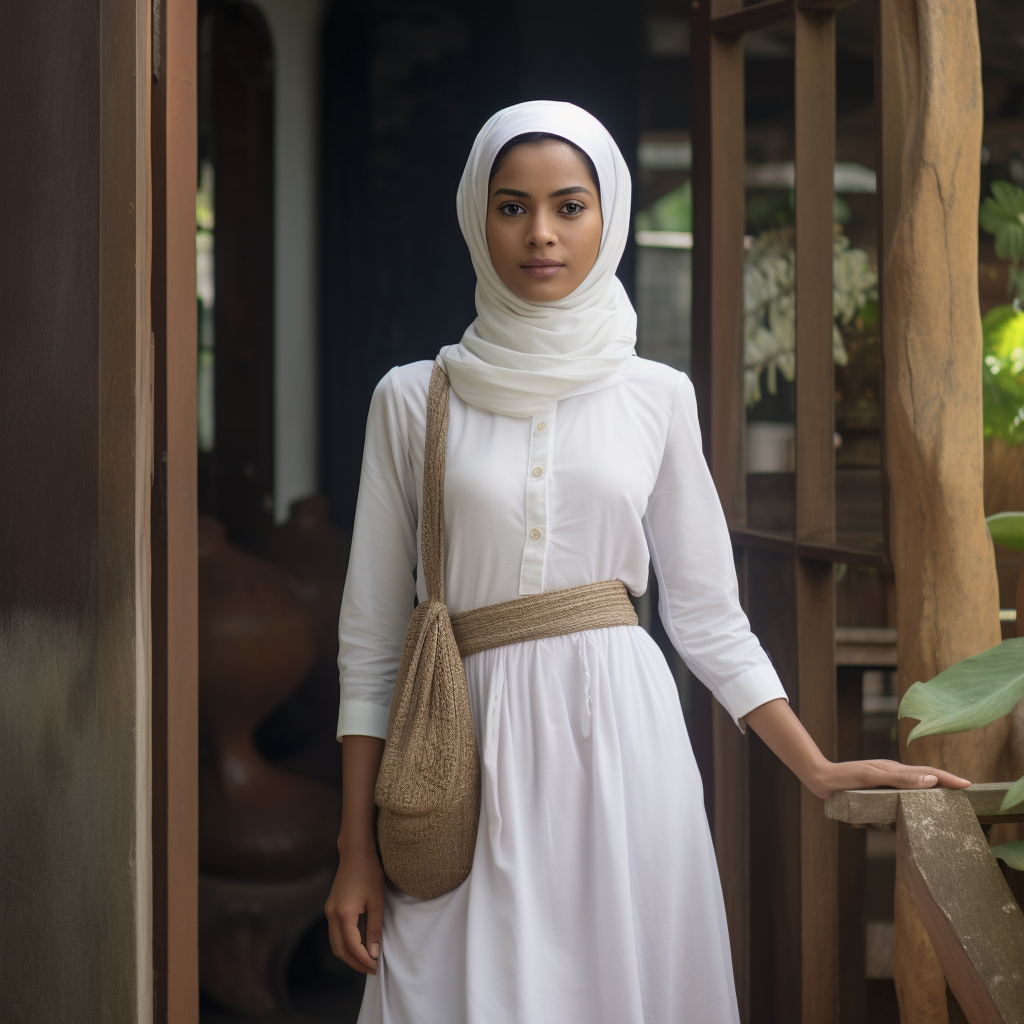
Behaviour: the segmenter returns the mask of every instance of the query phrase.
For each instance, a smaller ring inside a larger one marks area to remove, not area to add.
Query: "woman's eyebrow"
[[[578,185],[564,188],[551,193],[549,197],[554,198],[568,195],[584,193],[591,195],[590,190],[582,186]]]
[[[528,192],[507,188],[497,188],[493,194],[494,196],[501,195],[508,195],[519,198],[530,198],[530,194]]]

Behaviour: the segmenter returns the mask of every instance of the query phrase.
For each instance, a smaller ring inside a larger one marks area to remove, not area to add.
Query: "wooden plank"
[[[796,540],[831,544],[835,539],[834,399],[832,343],[832,292],[833,184],[835,141],[835,24],[832,12],[798,10],[795,19],[796,361]],[[801,793],[801,915],[802,921],[801,1020],[807,1024],[823,1024],[838,1020],[838,838],[835,824],[821,814],[821,802],[804,788]],[[796,574],[799,710],[801,720],[826,757],[836,759],[837,740],[834,649],[835,589],[831,564],[800,559]]]
[[[881,547],[870,547],[829,540],[821,541],[803,539],[797,542],[797,557],[804,559],[858,565],[881,569],[892,568]]]
[[[838,949],[840,969],[839,978],[840,1024],[865,1024],[866,978],[866,942],[865,887],[867,834],[865,830],[845,828],[838,831],[838,871],[840,880]],[[862,709],[862,669],[837,667],[837,755],[840,760],[856,760],[862,757],[863,722]]]
[[[743,240],[745,227],[744,72],[742,44],[738,39],[709,39],[710,58],[711,130],[711,254],[710,306],[711,310],[711,412],[710,467],[728,523],[740,525],[745,521],[745,410],[743,404]]]
[[[691,34],[692,142],[693,248],[692,252],[691,373],[705,458],[710,461],[711,415],[711,328],[712,315],[711,294],[712,220],[711,215],[712,150],[711,145],[710,0],[693,5],[690,17]]]
[[[741,40],[710,38],[712,190],[711,366],[712,424],[710,466],[727,520],[741,524],[745,518],[744,432],[745,416],[742,401],[742,298],[743,237],[745,228],[743,55]],[[749,976],[749,797],[745,740],[720,706],[713,711],[716,843],[730,934],[734,973],[742,1022],[750,1019]]]
[[[866,547],[840,541],[796,540],[792,534],[743,526],[730,526],[730,532],[734,545],[782,553],[808,560],[859,565],[882,569],[891,568],[881,547]]]
[[[898,799],[897,845],[913,896],[951,992],[971,1024],[1021,1024],[1024,1020],[1024,916],[990,851],[965,792],[953,790],[903,792]]]
[[[694,64],[694,170],[693,175],[695,223],[693,371],[706,455],[728,520],[741,524],[745,515],[742,384],[742,281],[744,210],[743,54],[740,39],[715,39],[709,31],[710,18],[739,9],[742,0],[711,0],[694,6],[692,17]],[[741,1021],[749,1021],[749,833],[746,748],[744,738],[717,703],[712,714],[714,777],[714,836],[726,908]]]
[[[799,542],[827,545],[835,542],[834,359],[832,353],[833,308],[832,303],[833,189],[835,141],[835,39],[834,18],[830,13],[803,11],[796,18],[795,194],[796,216],[796,366],[798,383],[796,401],[796,537]]]
[[[792,16],[796,6],[795,0],[762,0],[762,2],[715,16],[711,20],[711,33],[720,36],[739,36],[745,33],[770,26]]]
[[[801,784],[756,735],[748,737],[751,836],[756,855],[751,857],[751,1000],[758,1021],[798,1022],[801,997]],[[797,627],[795,615],[795,563],[792,557],[749,548],[746,554],[749,578],[747,612],[753,631],[758,636],[779,675],[794,710],[799,713],[797,666]]]
[[[793,535],[780,532],[749,528],[745,526],[731,526],[730,535],[734,545],[795,556],[796,552],[796,543]]]
[[[762,0],[762,2],[748,6],[739,10],[715,17],[711,20],[711,31],[717,35],[741,35],[747,32],[763,29],[792,17],[796,10],[811,10],[829,12],[835,12],[859,0]]]
[[[723,891],[741,1020],[750,1020],[750,965],[751,949],[750,916],[751,885],[750,872],[750,823],[749,748],[747,738],[737,727],[724,707],[716,699],[712,707],[713,759],[714,778],[722,782],[714,788],[715,847],[720,877],[729,877],[730,883]],[[746,552],[739,551],[735,555],[740,598],[744,608],[748,607],[749,584]]]
[[[729,930],[734,974],[742,1021],[750,1021],[750,901],[751,895],[749,866],[750,848],[748,751],[746,737],[740,732],[724,707],[715,700],[713,708],[713,743],[715,786],[715,847]]]
[[[869,826],[889,830],[895,827],[897,815],[897,807],[901,791],[889,788],[840,791],[832,794],[825,802],[825,813],[829,818],[859,827]],[[977,783],[962,791],[977,819],[984,824],[995,823],[1008,823],[1024,821],[1024,808],[1017,807],[1013,812],[1000,813],[999,808],[1012,782]]]
[[[154,379],[153,582],[153,811],[154,883],[153,890],[154,1020],[159,1024],[196,1024],[199,998],[197,950],[198,877],[197,546],[196,499],[197,466],[196,417],[195,215],[197,148],[196,44],[196,0],[166,1],[153,7],[159,19],[153,35],[161,74],[152,86],[153,259],[152,298],[155,369]]]

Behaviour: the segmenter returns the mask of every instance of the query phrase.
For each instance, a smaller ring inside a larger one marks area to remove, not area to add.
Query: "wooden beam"
[[[710,283],[711,321],[711,410],[710,467],[729,525],[743,525],[746,517],[745,443],[745,411],[743,403],[743,241],[745,226],[744,71],[742,43],[738,40],[710,38],[711,87],[711,170],[710,197],[711,219]]]
[[[806,560],[861,565],[874,568],[886,569],[891,567],[881,547],[869,547],[838,541],[805,539],[798,542],[793,535],[777,531],[757,529],[745,526],[731,526],[730,533],[733,543],[737,546],[777,552]]]
[[[795,0],[762,0],[762,2],[714,17],[711,21],[711,33],[721,36],[737,36],[778,23],[792,16],[796,7]]]
[[[796,389],[796,540],[830,544],[835,538],[834,402],[832,340],[832,285],[833,187],[835,140],[835,24],[833,12],[799,9],[795,19]],[[801,794],[801,909],[802,925],[801,1018],[804,1024],[825,1024],[838,1019],[838,844],[836,826],[821,813],[821,802],[804,787]],[[827,758],[836,758],[837,738],[834,647],[835,590],[831,564],[800,559],[797,564],[796,583],[799,713],[802,722]]]
[[[969,1022],[980,1024],[1022,1024],[1024,1020],[1024,914],[1014,898],[990,849],[965,792],[953,790],[929,790],[901,793],[897,804],[897,843],[914,901],[921,915],[949,987]]]
[[[857,0],[763,0],[761,2],[715,18],[711,21],[711,30],[717,35],[737,35],[763,28],[776,24],[794,15],[797,10],[813,10],[835,12],[859,1]]]
[[[745,417],[742,394],[742,305],[743,241],[745,224],[744,75],[742,41],[738,39],[711,35],[710,20],[739,11],[743,0],[705,0],[694,5],[692,21],[694,42],[694,203],[695,215],[693,367],[706,454],[728,522],[741,525],[745,518],[744,429]],[[728,921],[740,1017],[749,1022],[749,803],[746,741],[717,701],[712,713],[714,775],[715,843]]]
[[[841,880],[838,909],[839,995],[839,1024],[866,1024],[866,921],[865,892],[867,837],[865,829],[838,829],[838,873]],[[837,666],[837,757],[844,761],[861,759],[863,755],[863,671],[858,668]]]
[[[152,325],[154,340],[154,463],[152,527],[153,733],[153,1018],[156,1024],[195,1024],[198,1020],[198,659],[197,522],[195,202],[197,165],[196,0],[154,3],[154,69],[160,68],[152,86],[153,269],[152,276]]]
[[[825,813],[829,818],[858,827],[869,826],[886,830],[895,829],[900,791],[886,788],[842,791],[833,793],[825,803]],[[962,791],[972,811],[980,822],[986,824],[1024,822],[1024,808],[1019,807],[1010,812],[1000,812],[999,807],[1013,782],[977,783]]]

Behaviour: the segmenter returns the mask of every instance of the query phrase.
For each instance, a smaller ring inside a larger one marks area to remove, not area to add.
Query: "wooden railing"
[[[1011,813],[999,813],[999,807],[1011,783],[977,784],[966,790],[938,789],[910,791],[883,789],[835,792],[825,803],[826,817],[854,826],[896,830],[911,891],[947,981],[951,1024],[965,1020],[970,1024],[1024,1024],[1024,914],[1014,898],[990,849],[981,825],[1024,821],[1024,806]]]

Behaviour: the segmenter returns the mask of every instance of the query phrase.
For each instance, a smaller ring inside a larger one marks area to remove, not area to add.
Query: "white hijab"
[[[613,138],[596,118],[573,104],[555,101],[530,101],[506,108],[493,115],[481,129],[472,147],[457,195],[458,216],[477,277],[475,297],[477,316],[458,344],[444,347],[439,354],[455,392],[469,404],[507,416],[529,416],[552,400],[611,378],[635,350],[636,314],[616,273],[630,230],[631,183],[628,168]],[[567,297],[557,302],[535,303],[520,299],[501,281],[491,262],[486,237],[489,179],[494,158],[503,145],[517,135],[543,131],[569,140],[589,155],[597,170],[603,221],[601,245],[596,263],[582,283]]]

